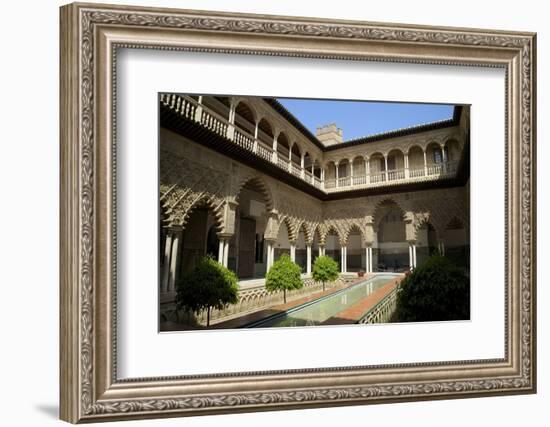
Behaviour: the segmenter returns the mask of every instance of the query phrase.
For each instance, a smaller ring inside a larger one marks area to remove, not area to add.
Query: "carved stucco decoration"
[[[198,206],[205,205],[212,209],[220,228],[224,228],[224,201],[225,187],[227,180],[227,174],[223,172],[175,154],[161,151],[160,160],[161,165],[160,188],[160,203],[167,218],[166,222],[168,226],[184,226],[192,209]]]

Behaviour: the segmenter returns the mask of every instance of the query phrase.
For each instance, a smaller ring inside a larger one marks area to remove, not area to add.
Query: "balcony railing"
[[[356,189],[415,182],[429,181],[456,176],[458,162],[437,163],[385,171],[372,171],[367,174],[323,179],[311,174],[311,170],[303,169],[293,161],[288,160],[288,154],[274,153],[271,143],[272,138],[260,129],[257,130],[258,138],[254,137],[248,130],[229,122],[226,118],[190,97],[172,94],[162,94],[161,103],[182,116],[198,123],[202,126],[227,139],[246,150],[252,152],[266,161],[274,163],[282,169],[311,185],[328,193]]]
[[[369,174],[354,175],[351,180],[350,177],[342,177],[337,180],[333,178],[325,179],[324,189],[328,192],[342,191],[360,188],[365,188],[415,182],[430,181],[455,176],[457,171],[458,162],[448,162],[446,163],[431,164],[421,167],[398,169],[379,172],[372,172]]]

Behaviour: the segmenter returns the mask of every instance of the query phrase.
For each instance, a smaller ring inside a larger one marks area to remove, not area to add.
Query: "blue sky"
[[[454,105],[377,102],[347,101],[319,100],[276,98],[286,108],[309,130],[315,135],[317,126],[334,123],[343,130],[344,141],[370,135],[411,126],[452,118]]]

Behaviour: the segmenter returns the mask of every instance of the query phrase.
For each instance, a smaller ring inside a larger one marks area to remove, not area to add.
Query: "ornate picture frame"
[[[536,216],[535,147],[536,35],[529,33],[345,21],[76,3],[61,7],[61,28],[60,133],[61,137],[60,300],[60,418],[71,423],[285,409],[528,393],[536,392]],[[117,378],[116,207],[116,77],[115,67],[118,48],[187,51],[365,61],[493,67],[503,68],[506,74],[505,225],[505,357],[500,359],[303,369],[130,379]]]

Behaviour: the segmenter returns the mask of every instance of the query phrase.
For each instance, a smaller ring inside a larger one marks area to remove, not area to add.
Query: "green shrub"
[[[269,292],[283,290],[284,302],[286,304],[286,291],[288,290],[299,289],[303,287],[303,283],[301,279],[301,269],[299,265],[293,262],[287,254],[283,254],[272,266],[267,273],[265,287]]]
[[[470,318],[470,283],[469,278],[462,269],[458,268],[448,259],[439,255],[434,255],[429,258],[405,278],[399,286],[396,310],[394,317],[395,321],[406,322],[461,320],[466,320]]]
[[[222,309],[225,305],[237,303],[238,297],[238,279],[234,273],[209,256],[201,259],[193,269],[184,275],[177,284],[176,304],[178,309],[183,308],[193,312],[198,312],[207,308],[207,326],[209,326],[210,320],[210,313],[212,308]]]
[[[315,260],[312,272],[313,279],[317,282],[322,282],[323,286],[323,292],[325,289],[325,282],[331,282],[337,279],[339,275],[339,267],[338,263],[328,256],[320,256]]]

